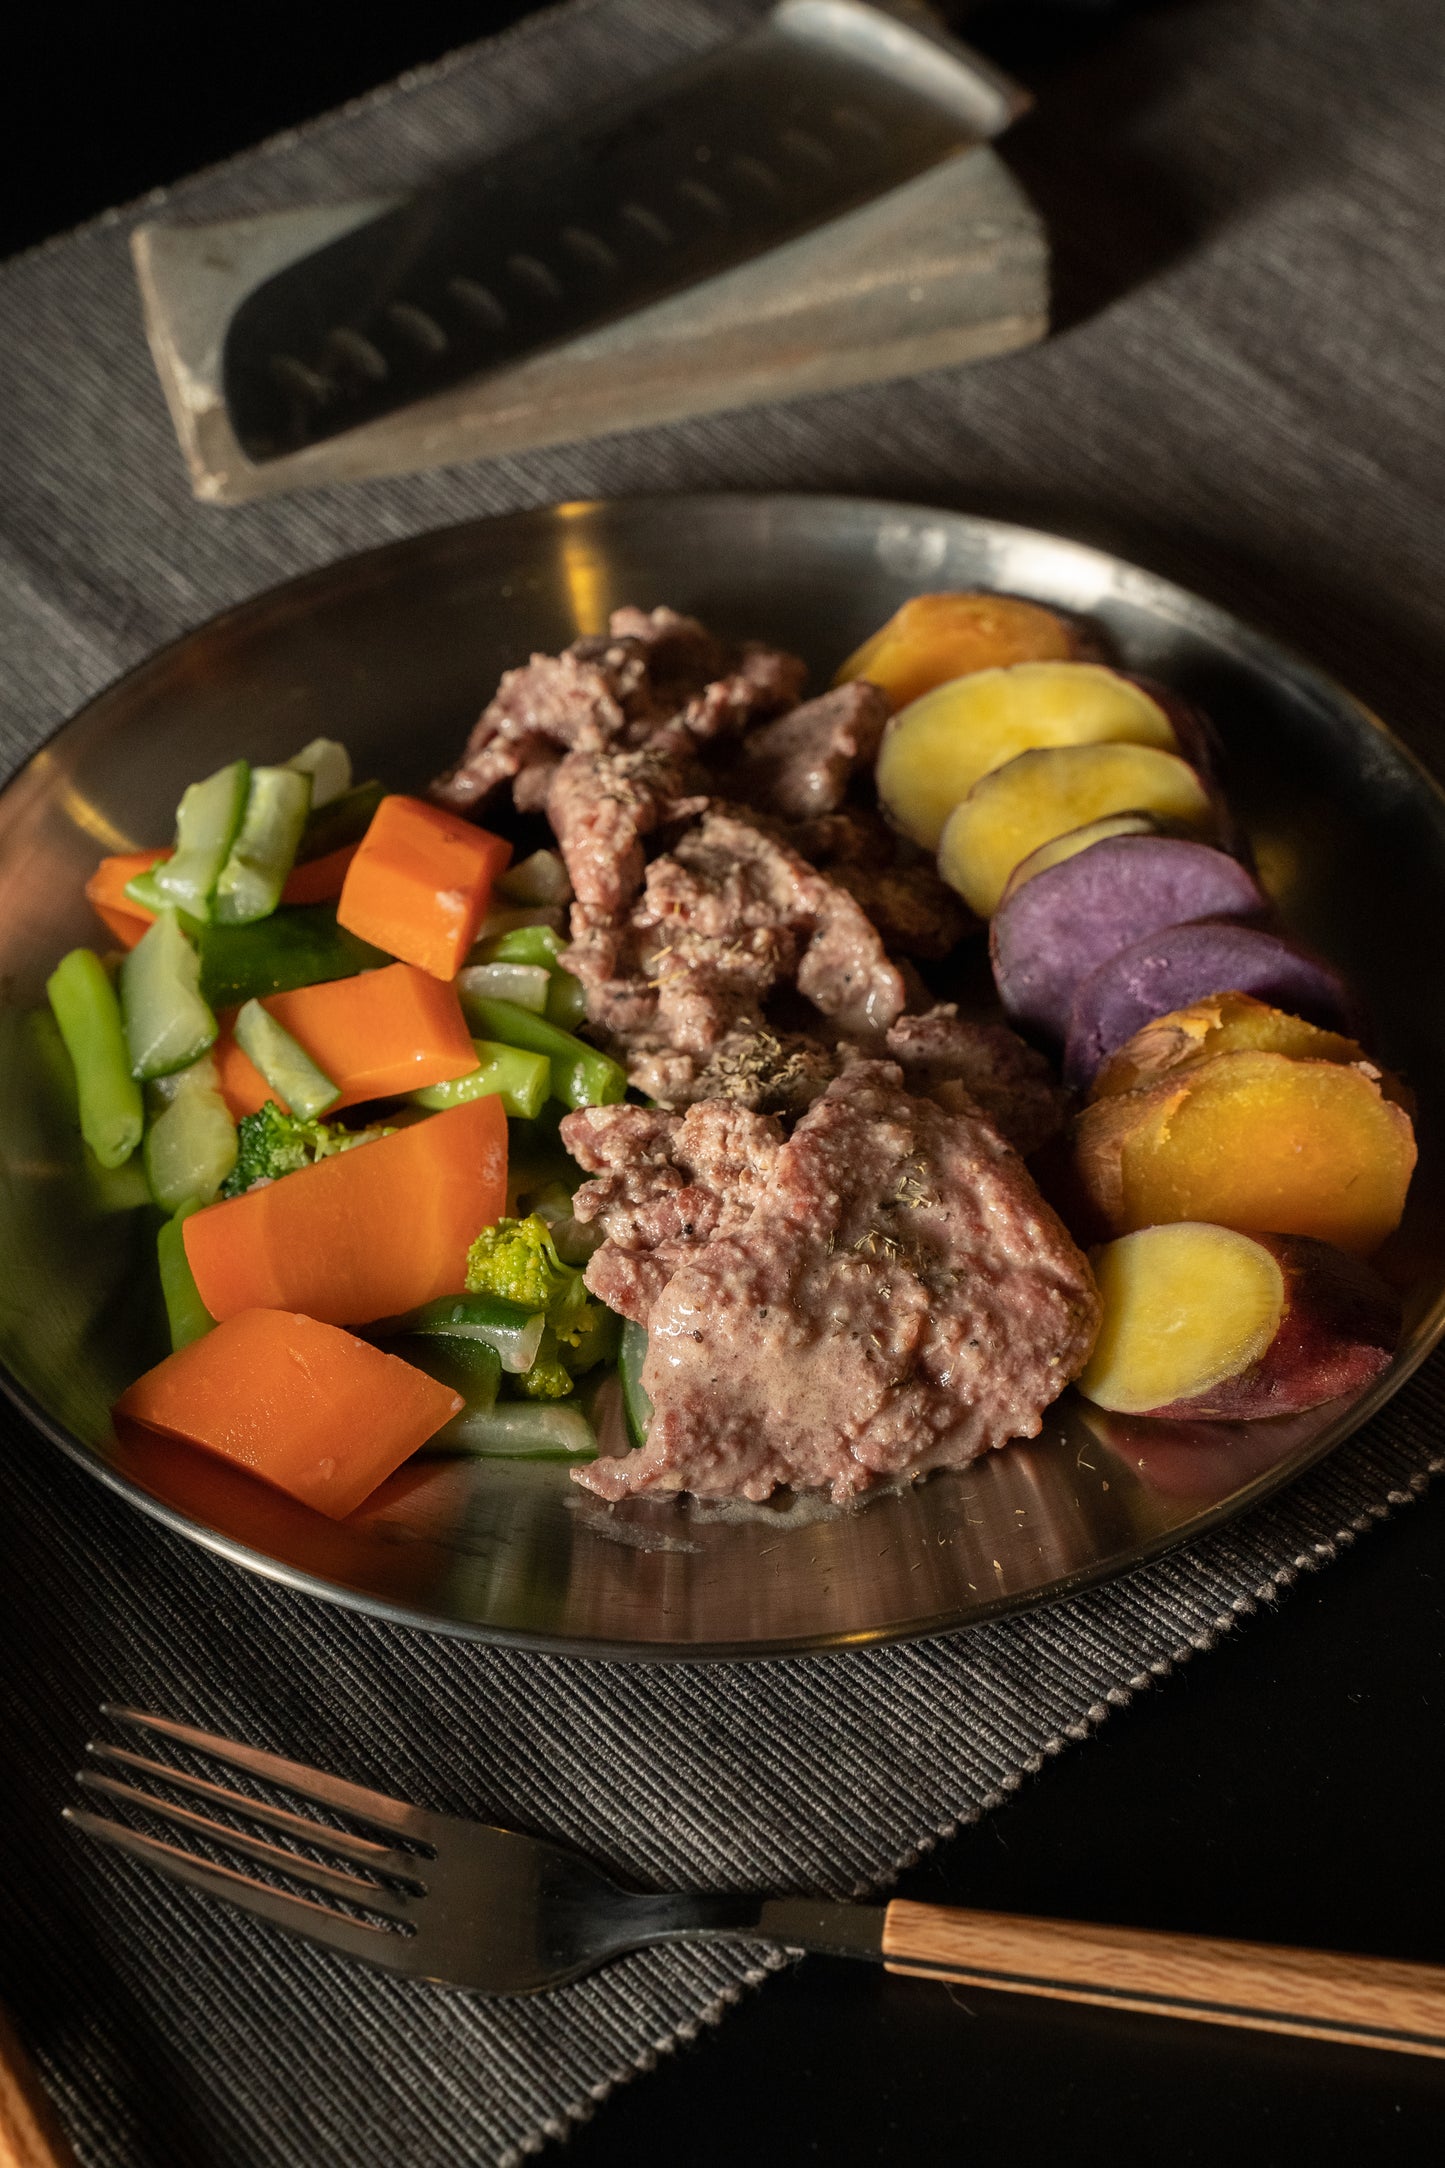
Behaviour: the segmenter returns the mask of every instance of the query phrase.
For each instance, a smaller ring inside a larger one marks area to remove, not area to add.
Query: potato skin
[[[1323,1028],[1240,992],[1217,993],[1149,1021],[1109,1057],[1095,1076],[1089,1096],[1092,1102],[1144,1087],[1227,1051],[1252,1050],[1281,1052],[1293,1058],[1373,1066],[1359,1041]],[[1384,1093],[1413,1114],[1409,1092],[1399,1079],[1380,1069],[1376,1074]]]
[[[1366,1260],[1307,1237],[1254,1236],[1276,1257],[1284,1274],[1287,1306],[1280,1327],[1265,1354],[1246,1370],[1194,1398],[1145,1411],[1150,1418],[1177,1420],[1249,1420],[1301,1413],[1362,1390],[1389,1365],[1399,1340],[1402,1314],[1398,1295]]]

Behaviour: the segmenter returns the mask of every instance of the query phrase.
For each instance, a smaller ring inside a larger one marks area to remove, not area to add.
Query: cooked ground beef
[[[645,868],[642,839],[665,821],[690,818],[706,810],[707,794],[689,794],[690,763],[687,745],[674,730],[635,750],[573,750],[553,769],[545,804],[577,898],[592,910],[616,914],[629,905],[642,886]]]
[[[580,1165],[595,1177],[578,1191],[573,1208],[578,1221],[600,1225],[607,1239],[588,1267],[588,1287],[613,1309],[643,1324],[681,1255],[718,1235],[743,1227],[758,1201],[783,1140],[780,1124],[727,1103],[715,1102],[690,1108],[684,1116],[627,1105],[576,1110],[560,1125],[564,1144]]]
[[[773,817],[799,821],[834,812],[842,805],[852,775],[874,761],[891,709],[884,695],[874,686],[862,680],[840,686],[752,731],[729,778],[729,792]]]
[[[910,1096],[895,1065],[863,1061],[845,1070],[752,1176],[747,1217],[677,1251],[670,1218],[644,1264],[653,1206],[633,1191],[625,1201],[627,1249],[608,1240],[588,1265],[588,1285],[646,1306],[650,1348],[642,1379],[655,1407],[645,1447],[573,1471],[574,1479],[609,1500],[654,1490],[763,1499],[778,1485],[827,1489],[841,1502],[882,1479],[964,1464],[1012,1438],[1037,1434],[1044,1411],[1089,1356],[1100,1308],[1087,1263],[990,1123]],[[715,1110],[695,1107],[686,1119],[702,1132]],[[586,1185],[578,1196],[579,1215],[593,1209]],[[602,1215],[623,1211],[603,1198],[594,1209]]]
[[[806,681],[806,665],[796,656],[756,643],[746,643],[734,667],[690,699],[682,716],[689,733],[701,744],[735,739],[756,722],[791,708],[798,701]]]
[[[665,1048],[634,1050],[629,1062],[629,1077],[634,1087],[665,1107],[676,1108],[710,1100],[723,1100],[759,1113],[785,1115],[800,1114],[839,1072],[849,1051],[846,1042],[830,1045],[806,1033],[775,1030],[770,1024],[747,1022],[726,1033],[706,1059]]]
[[[887,1053],[900,1064],[909,1088],[956,1112],[982,1111],[1019,1153],[1032,1153],[1061,1131],[1068,1116],[1067,1099],[1044,1058],[1003,1024],[963,1020],[953,1004],[942,1004],[924,1013],[899,1017],[886,1036]]]
[[[655,721],[669,719],[722,668],[722,652],[703,626],[674,612],[625,609],[613,614],[608,635],[579,638],[559,655],[534,654],[525,666],[505,673],[497,693],[474,726],[458,767],[433,785],[432,796],[460,811],[481,804],[502,782],[555,757],[557,749],[595,750],[618,741],[629,728],[645,732]]]
[[[646,955],[658,992],[657,1028],[664,1042],[687,1052],[708,1054],[726,1030],[756,1006],[779,980],[789,979],[815,1008],[845,1033],[884,1032],[904,1007],[903,988],[875,930],[848,894],[807,864],[775,834],[740,811],[715,807],[649,870],[633,923],[647,940]]]
[[[880,1480],[957,1464],[1039,1427],[1043,1410],[1084,1363],[1097,1328],[1098,1300],[1088,1268],[1018,1159],[1060,1127],[1064,1103],[1044,1061],[1002,1025],[968,1023],[931,999],[910,957],[941,959],[968,929],[968,913],[864,798],[860,774],[873,760],[888,711],[874,687],[851,683],[802,706],[803,664],[780,651],[753,645],[730,655],[692,618],[627,609],[613,613],[609,633],[508,673],[439,798],[469,808],[509,779],[518,809],[546,809],[575,890],[566,962],[585,987],[589,1026],[655,1105],[580,1109],[562,1123],[563,1141],[588,1174],[574,1211],[606,1236],[586,1269],[593,1294],[650,1331],[645,1381],[657,1409],[646,1447],[573,1473],[606,1499],[656,1489],[763,1498],[778,1484],[829,1489],[841,1501]]]

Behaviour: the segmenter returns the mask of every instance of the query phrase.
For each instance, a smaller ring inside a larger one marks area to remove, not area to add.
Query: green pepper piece
[[[626,1074],[616,1062],[550,1022],[510,1002],[487,998],[469,998],[463,993],[463,1007],[471,1023],[487,1038],[546,1055],[551,1063],[552,1094],[569,1107],[615,1104],[624,1098],[627,1086]]]
[[[157,1236],[157,1255],[161,1285],[170,1329],[172,1352],[177,1351],[212,1330],[216,1321],[202,1302],[190,1268],[184,1245],[183,1223],[198,1206],[193,1204],[182,1208],[162,1224]]]
[[[618,1360],[618,1369],[628,1430],[633,1446],[640,1448],[645,1444],[653,1412],[653,1402],[642,1384],[641,1375],[648,1351],[649,1337],[646,1328],[632,1320],[623,1323]]]
[[[259,767],[252,770],[244,819],[217,881],[211,912],[219,925],[245,925],[269,915],[277,906],[296,855],[310,804],[311,777],[287,768]]]
[[[219,1088],[219,1077],[214,1060],[205,1055],[185,1069],[150,1084],[153,1117],[146,1134],[144,1158],[149,1185],[155,1202],[168,1212],[213,1201],[235,1163],[238,1149],[236,1126]]]
[[[202,994],[216,1008],[239,1006],[247,1000],[346,977],[393,963],[393,958],[338,926],[334,903],[281,907],[263,920],[243,926],[206,925],[198,934]]]
[[[580,980],[560,966],[552,970],[545,1013],[547,1020],[570,1032],[586,1020],[587,1008],[585,991]]]
[[[177,810],[175,853],[152,869],[156,893],[163,904],[186,913],[190,918],[204,922],[210,914],[210,899],[245,817],[251,772],[247,763],[238,759],[205,780],[187,787]]]
[[[238,1045],[293,1114],[310,1120],[335,1105],[341,1095],[338,1087],[309,1057],[293,1036],[254,998],[243,1004],[235,1019],[234,1036]]]
[[[500,1402],[487,1411],[466,1410],[455,1416],[428,1443],[427,1452],[450,1451],[482,1457],[521,1458],[580,1462],[597,1457],[597,1437],[586,1415],[571,1401]]]
[[[329,802],[318,805],[314,802],[298,848],[296,863],[307,863],[362,839],[386,791],[380,781],[370,780],[354,786]]]
[[[465,1293],[436,1299],[400,1316],[367,1326],[367,1336],[384,1341],[399,1337],[440,1335],[481,1340],[496,1349],[504,1371],[518,1375],[532,1367],[545,1327],[545,1317],[505,1298],[485,1293]]]
[[[495,1349],[487,1342],[458,1335],[420,1334],[388,1341],[386,1350],[463,1395],[469,1410],[484,1411],[496,1403],[501,1375],[501,1361]]]
[[[93,951],[81,948],[68,953],[47,981],[48,999],[75,1074],[82,1137],[104,1169],[118,1168],[130,1157],[141,1138],[143,1111],[140,1089],[132,1074],[117,995],[101,963]]]
[[[149,1081],[187,1067],[211,1046],[217,1035],[216,1020],[200,989],[200,962],[173,909],[165,909],[123,961],[120,974],[120,1002],[132,1076]]]
[[[537,966],[552,970],[565,944],[561,936],[550,926],[527,925],[504,931],[482,942],[476,954],[476,961],[481,964],[497,962]]]
[[[500,1098],[507,1116],[532,1120],[539,1114],[551,1091],[551,1065],[545,1056],[487,1040],[473,1040],[480,1066],[464,1076],[411,1092],[411,1102],[434,1112],[494,1094]]]

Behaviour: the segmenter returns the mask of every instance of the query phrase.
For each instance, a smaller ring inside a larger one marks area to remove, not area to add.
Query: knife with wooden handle
[[[76,2168],[75,2160],[32,2065],[6,2017],[0,2011],[0,2168]]]

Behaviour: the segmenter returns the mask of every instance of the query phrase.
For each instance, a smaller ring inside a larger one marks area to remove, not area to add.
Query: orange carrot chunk
[[[165,849],[152,849],[110,856],[102,860],[85,884],[85,895],[110,933],[127,949],[135,947],[154,920],[154,914],[124,895],[126,884],[171,854]]]
[[[400,1095],[467,1075],[477,1067],[477,1054],[455,988],[410,964],[400,963],[351,977],[265,997],[262,1005],[341,1092],[330,1113],[375,1098]],[[222,1090],[236,1119],[274,1098],[284,1105],[223,1026],[223,1043],[218,1046]]]
[[[315,859],[294,865],[285,882],[281,900],[285,905],[300,905],[329,901],[341,895],[346,875],[360,845],[351,843]]]
[[[507,1121],[496,1096],[473,1100],[195,1213],[183,1224],[185,1249],[203,1304],[220,1321],[250,1309],[297,1310],[334,1325],[355,1325],[406,1311],[464,1287],[468,1246],[506,1210]]]
[[[339,923],[360,937],[441,979],[453,979],[473,942],[488,905],[493,879],[510,862],[511,846],[501,838],[413,797],[391,795],[382,800],[346,875],[337,913]]]
[[[116,1403],[115,1414],[216,1454],[335,1519],[348,1514],[464,1406],[460,1396],[411,1365],[347,1333],[305,1315],[257,1308],[239,1313],[166,1359],[135,1382]]]

